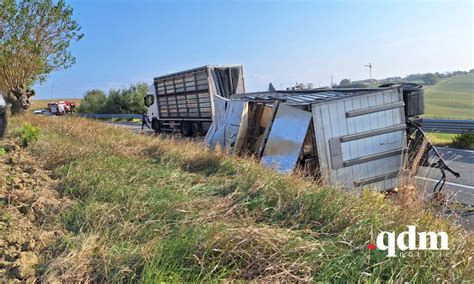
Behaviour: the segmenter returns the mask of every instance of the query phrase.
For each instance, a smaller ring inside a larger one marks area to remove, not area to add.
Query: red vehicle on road
[[[56,115],[63,115],[69,113],[71,113],[75,111],[76,106],[74,102],[66,101],[60,101],[58,102],[52,102],[48,103],[48,111],[53,114]]]

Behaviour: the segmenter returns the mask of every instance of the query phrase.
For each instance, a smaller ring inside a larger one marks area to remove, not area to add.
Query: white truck
[[[179,131],[186,136],[191,136],[198,132],[205,132],[209,129],[214,117],[214,112],[215,96],[227,98],[234,94],[245,93],[243,73],[243,69],[242,65],[207,65],[201,67],[161,76],[154,78],[153,84],[149,89],[149,94],[144,98],[145,104],[148,108],[147,113],[149,119],[155,132],[168,131]]]

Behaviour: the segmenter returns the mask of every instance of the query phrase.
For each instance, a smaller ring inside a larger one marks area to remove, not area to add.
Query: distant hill
[[[474,73],[464,74],[451,77],[431,86],[425,86],[425,116],[428,117],[447,118],[460,119],[474,119]]]

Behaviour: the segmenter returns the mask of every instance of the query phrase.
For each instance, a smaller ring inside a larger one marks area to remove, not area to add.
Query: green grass
[[[452,144],[452,140],[455,136],[457,134],[438,133],[426,133],[431,142],[435,145],[440,146],[449,146]]]
[[[433,86],[424,85],[425,93],[425,117],[438,118],[461,119],[474,119],[474,74],[459,75],[443,80]],[[370,88],[375,88],[382,84],[380,83],[375,83],[368,86]],[[424,84],[420,79],[416,81],[407,81],[411,83]]]
[[[41,277],[42,281],[143,282],[147,283],[221,280],[306,281],[354,282],[359,281],[396,281],[431,282],[436,280],[459,281],[472,278],[468,257],[472,251],[472,236],[450,221],[437,217],[431,212],[411,203],[391,203],[380,194],[367,191],[360,195],[351,194],[337,189],[321,187],[301,177],[279,175],[250,159],[229,157],[224,152],[205,149],[201,143],[145,136],[80,118],[27,116],[27,120],[41,131],[40,139],[28,148],[59,181],[57,189],[74,201],[69,209],[60,213],[61,223],[66,233],[45,255]],[[419,231],[443,230],[449,233],[451,251],[447,254],[430,254],[413,258],[387,258],[382,251],[369,252],[367,246],[381,230],[405,231],[407,225],[416,225]],[[21,125],[22,121],[17,117],[12,120],[12,126]]]
[[[425,117],[443,118],[464,119],[474,119],[474,74],[468,74],[451,77],[432,86],[425,86]]]
[[[453,137],[452,142],[453,147],[467,149],[474,150],[474,134],[470,133],[464,133],[462,134],[458,134]]]
[[[428,137],[433,144],[439,146],[445,146],[463,149],[474,150],[474,143],[473,134],[457,134],[437,133],[427,133]]]

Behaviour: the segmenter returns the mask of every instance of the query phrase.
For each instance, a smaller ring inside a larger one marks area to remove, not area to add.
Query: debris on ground
[[[37,276],[38,265],[42,258],[42,253],[49,248],[55,239],[63,233],[62,229],[55,224],[51,216],[58,216],[59,212],[71,204],[68,199],[63,197],[54,188],[57,182],[51,178],[51,173],[42,169],[38,161],[32,158],[28,151],[22,148],[11,138],[0,142],[0,147],[6,150],[0,158],[0,282],[22,281],[31,282],[38,281]]]

